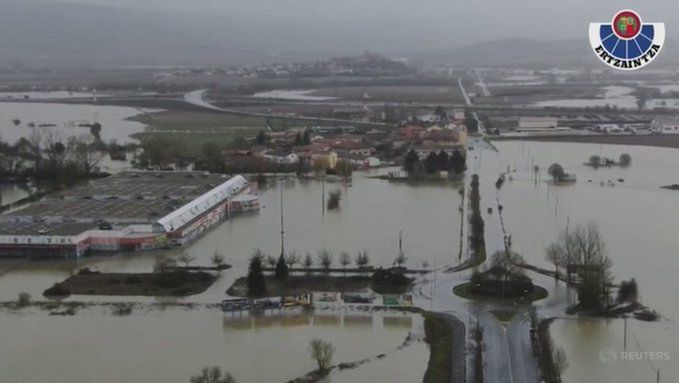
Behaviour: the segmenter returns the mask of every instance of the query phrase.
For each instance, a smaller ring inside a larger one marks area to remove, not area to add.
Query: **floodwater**
[[[636,98],[630,94],[634,88],[619,86],[608,86],[602,88],[603,94],[603,98],[593,99],[567,99],[540,101],[533,104],[534,106],[543,107],[575,108],[596,107],[603,107],[607,106],[620,108],[623,109],[637,109]]]
[[[0,183],[0,206],[10,204],[27,197],[31,195],[35,189],[28,184],[20,183]]]
[[[85,98],[91,98],[105,96],[103,95],[95,95],[95,93],[89,92],[52,91],[42,92],[30,91],[32,92],[0,92],[0,99],[17,100],[17,99],[24,100],[35,100],[58,99]]]
[[[49,316],[44,312],[22,313],[1,313],[0,319],[0,381],[19,382],[53,381],[58,382],[111,382],[146,383],[187,382],[190,376],[198,374],[203,367],[216,365],[229,372],[240,382],[281,382],[296,378],[315,369],[315,362],[310,359],[307,349],[310,339],[320,338],[333,344],[336,350],[333,363],[356,361],[386,353],[387,357],[374,363],[399,361],[400,352],[406,353],[411,346],[417,352],[408,354],[407,365],[420,372],[417,380],[421,380],[428,360],[428,351],[414,344],[398,352],[390,354],[402,344],[411,332],[422,332],[421,316],[394,312],[365,313],[361,312],[319,312],[312,314],[299,311],[256,317],[223,315],[219,310],[166,308],[119,317],[101,310],[89,309],[72,317]],[[382,371],[381,376],[398,380],[399,374],[406,369],[391,363],[392,369]],[[369,368],[367,363],[352,373]]]
[[[544,260],[544,249],[563,229],[591,221],[597,223],[604,238],[609,255],[614,264],[612,269],[616,282],[635,277],[639,286],[642,303],[664,315],[664,319],[652,324],[629,319],[628,329],[638,343],[634,349],[670,352],[673,357],[679,355],[678,333],[679,307],[675,296],[679,288],[679,281],[674,276],[679,269],[679,259],[676,255],[679,244],[676,234],[679,230],[679,192],[661,189],[661,186],[679,182],[679,150],[649,147],[567,143],[497,142],[499,153],[482,159],[482,182],[491,185],[507,165],[517,170],[499,192],[507,232],[512,236],[513,248],[524,256],[528,262],[547,268],[554,267]],[[652,368],[660,368],[664,376],[676,376],[678,371],[671,361],[656,361],[640,364],[638,375],[627,373],[637,365],[632,362],[601,365],[597,355],[602,347],[620,348],[623,340],[623,320],[600,321],[596,323],[569,320],[555,322],[552,332],[557,344],[562,342],[571,360],[571,368],[566,372],[564,382],[603,381],[632,382],[649,381],[656,375]],[[632,165],[627,168],[614,167],[594,169],[583,165],[592,154],[617,159],[622,152],[632,155]],[[553,186],[547,182],[546,170],[552,162],[560,163],[566,171],[577,175],[577,182],[571,185]],[[534,164],[542,168],[536,181],[532,168]],[[642,367],[649,367],[648,371],[642,372]],[[484,205],[494,201],[481,201]],[[601,380],[591,378],[601,376]]]
[[[88,104],[29,103],[16,102],[0,102],[0,136],[4,142],[14,143],[22,137],[28,137],[31,132],[30,122],[36,126],[47,125],[43,129],[57,133],[64,141],[70,136],[83,137],[89,140],[93,138],[88,127],[82,127],[77,125],[98,122],[102,125],[101,137],[104,142],[108,142],[113,139],[122,144],[135,141],[129,135],[144,131],[146,125],[126,119],[139,114],[151,112],[150,110],[127,107],[94,105]],[[13,121],[18,120],[18,125]]]
[[[335,97],[317,96],[308,95],[316,90],[314,89],[310,90],[274,90],[263,92],[253,94],[253,97],[260,98],[271,98],[289,100],[316,101],[324,101],[337,99]]]
[[[343,196],[338,210],[322,212],[323,185],[321,181],[289,179],[283,182],[285,246],[286,252],[294,250],[300,254],[311,253],[316,259],[316,251],[325,247],[334,253],[335,266],[339,268],[338,257],[340,252],[346,251],[354,258],[359,251],[367,250],[373,266],[391,267],[399,251],[399,232],[401,232],[403,250],[408,259],[405,265],[418,268],[425,260],[431,265],[451,263],[458,256],[460,223],[458,184],[451,183],[435,186],[412,186],[367,178],[365,173],[356,172],[351,187],[341,182],[325,182],[325,193],[339,189]],[[195,265],[210,265],[210,258],[215,251],[221,252],[234,267],[224,272],[218,281],[204,293],[191,297],[190,301],[219,302],[226,296],[224,292],[236,278],[246,275],[248,260],[256,246],[266,253],[274,255],[280,254],[281,242],[280,229],[280,182],[272,181],[272,185],[260,188],[260,211],[239,216],[223,223],[197,241],[188,246],[187,251],[196,258]],[[56,282],[69,276],[74,268],[88,266],[104,271],[152,271],[156,252],[88,256],[78,261],[51,260],[31,262],[0,277],[0,300],[16,299],[18,293],[24,291],[36,296]],[[71,297],[78,301],[88,297]],[[0,260],[0,273],[3,267]]]
[[[679,150],[636,146],[531,142],[495,142],[499,152],[475,149],[470,156],[481,156],[480,168],[469,168],[480,173],[483,194],[481,205],[494,206],[497,201],[487,200],[501,171],[516,169],[499,192],[506,231],[512,235],[513,246],[528,262],[547,268],[553,267],[544,258],[544,249],[564,228],[593,221],[599,225],[614,265],[612,270],[617,282],[634,277],[638,281],[642,302],[663,315],[661,322],[649,323],[629,319],[628,332],[631,350],[661,351],[679,355],[677,340],[679,312],[675,294],[679,289],[677,247],[679,192],[659,188],[679,181]],[[322,182],[288,179],[283,184],[285,249],[305,253],[326,247],[337,255],[342,250],[354,255],[366,248],[375,266],[390,266],[398,251],[398,236],[402,230],[403,248],[411,268],[425,261],[439,265],[454,263],[458,253],[460,220],[457,184],[413,186],[365,178],[365,173],[356,172],[349,188],[340,182],[325,184],[325,193],[337,189],[343,191],[340,210],[322,212]],[[23,315],[0,313],[0,336],[12,338],[11,354],[22,351],[40,361],[40,352],[65,340],[76,342],[80,329],[91,338],[58,355],[60,362],[87,359],[92,345],[99,360],[126,358],[131,382],[144,374],[165,374],[143,368],[155,362],[183,379],[204,365],[217,364],[231,346],[222,345],[212,323],[222,314],[197,314],[196,320],[175,312],[168,314],[117,318],[82,315],[69,318],[47,318],[43,314]],[[280,183],[274,182],[261,189],[261,211],[228,220],[186,249],[197,258],[195,264],[207,265],[214,250],[221,251],[234,267],[224,272],[212,288],[187,300],[208,303],[220,301],[231,283],[246,272],[248,258],[255,246],[272,255],[280,252]],[[671,361],[629,361],[606,364],[597,359],[602,348],[620,349],[623,337],[623,320],[571,320],[556,320],[551,329],[555,342],[566,350],[571,366],[564,375],[564,382],[603,381],[634,382],[651,380],[657,368],[665,378],[679,373]],[[154,252],[91,256],[78,261],[53,260],[36,262],[0,261],[0,300],[14,299],[23,290],[38,298],[46,287],[67,277],[77,266],[91,266],[103,271],[147,271],[153,269]],[[309,339],[286,330],[271,336],[299,343],[293,356],[297,364],[286,377],[298,376],[309,369],[304,345]],[[627,168],[591,168],[583,165],[592,154],[617,159],[621,153],[630,153],[633,164]],[[574,185],[552,186],[545,171],[555,161],[579,178]],[[354,376],[377,376],[377,362],[333,375],[332,381],[355,381]],[[267,341],[257,329],[236,338],[240,347],[261,349]],[[116,373],[108,362],[82,363],[85,372],[101,371],[106,380]],[[225,363],[221,365],[245,381],[254,378],[245,361],[237,365]],[[344,328],[336,342],[371,339],[369,335]],[[391,363],[403,355],[416,354],[417,343],[378,362]],[[147,345],[132,348],[141,352],[127,353],[125,339],[133,343],[136,334]],[[277,343],[264,352],[287,358],[285,345]],[[394,362],[394,375],[420,368]],[[70,300],[120,300],[113,298],[73,296]],[[14,376],[20,379],[31,370],[12,368]],[[360,359],[358,347],[350,346],[350,360]],[[195,332],[198,340],[208,344],[203,350],[188,334]],[[404,339],[405,331],[387,345],[386,350]],[[288,360],[277,360],[267,366],[287,366]],[[534,164],[541,168],[537,178],[532,170]],[[22,343],[13,337],[15,332],[23,336]],[[162,299],[136,298],[150,303]],[[63,339],[54,328],[64,329]],[[141,364],[134,355],[144,355]],[[71,369],[61,374],[79,374]],[[489,249],[497,248],[496,243],[488,243]],[[153,339],[143,337],[147,331]],[[546,278],[535,278],[542,284]]]

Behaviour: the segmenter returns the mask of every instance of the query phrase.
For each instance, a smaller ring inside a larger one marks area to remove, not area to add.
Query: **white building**
[[[653,120],[651,124],[651,131],[655,133],[664,134],[679,134],[679,118],[675,117],[660,117]]]

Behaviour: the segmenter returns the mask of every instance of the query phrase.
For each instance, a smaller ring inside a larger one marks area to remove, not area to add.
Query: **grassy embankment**
[[[471,283],[467,282],[456,286],[453,289],[453,293],[458,296],[470,300],[476,300],[495,301],[521,304],[535,301],[546,298],[548,295],[548,291],[540,286],[534,286],[534,289],[532,293],[524,297],[508,297],[504,298],[495,296],[490,296],[475,294],[471,291]]]
[[[131,296],[185,296],[197,294],[203,292],[216,280],[216,276],[206,272],[192,272],[180,271],[157,273],[113,273],[81,272],[59,283],[56,283],[44,292],[44,296],[67,296],[71,294],[82,295],[108,295]]]

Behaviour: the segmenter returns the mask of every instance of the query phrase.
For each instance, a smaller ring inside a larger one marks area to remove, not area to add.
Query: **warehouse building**
[[[180,245],[191,241],[234,214],[259,209],[257,185],[249,182],[242,176],[228,177],[224,175],[195,172],[123,172],[103,179],[95,180],[16,211],[0,216],[0,256],[50,256],[79,257],[91,251],[139,251]]]

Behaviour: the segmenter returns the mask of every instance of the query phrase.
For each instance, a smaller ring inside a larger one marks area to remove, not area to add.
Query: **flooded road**
[[[628,320],[628,332],[636,337],[638,344],[630,342],[630,349],[664,351],[679,356],[679,345],[675,340],[678,332],[679,308],[674,297],[679,285],[671,270],[679,270],[679,259],[675,256],[679,245],[676,234],[679,230],[679,193],[659,188],[679,180],[679,151],[673,149],[587,144],[496,142],[499,152],[495,155],[483,153],[481,183],[492,186],[498,175],[509,167],[517,170],[499,192],[500,203],[504,206],[503,217],[507,231],[512,237],[513,246],[529,263],[550,269],[554,267],[544,260],[544,249],[565,228],[592,221],[598,224],[613,263],[612,271],[616,282],[634,277],[638,281],[642,303],[665,315],[661,322],[651,323]],[[599,359],[600,348],[607,347],[620,351],[623,340],[623,320],[613,320],[592,322],[569,320],[563,323],[557,321],[552,329],[556,344],[562,342],[572,365],[564,374],[565,382],[596,381],[603,368],[608,375],[600,381],[637,382],[653,378],[658,368],[667,376],[677,370],[670,361],[620,362],[604,366]],[[597,155],[617,159],[621,153],[629,153],[633,158],[631,167],[592,168],[584,165],[590,155]],[[566,172],[577,174],[576,184],[558,186],[549,185],[546,170],[552,162],[560,163]],[[541,170],[536,178],[532,168],[537,164]],[[635,374],[626,373],[630,368],[636,368]],[[596,331],[596,336],[580,335]]]

